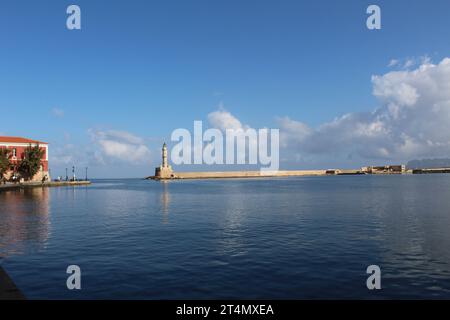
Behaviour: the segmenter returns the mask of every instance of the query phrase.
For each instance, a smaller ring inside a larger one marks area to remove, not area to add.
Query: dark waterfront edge
[[[8,275],[2,267],[0,265],[0,300],[25,300],[25,296],[22,293],[17,287],[13,281]]]
[[[41,182],[10,184],[4,185],[0,185],[0,192],[2,191],[13,190],[30,188],[47,187],[51,187],[72,186],[77,186],[90,185],[92,181],[65,181],[63,182],[51,182],[39,183]]]

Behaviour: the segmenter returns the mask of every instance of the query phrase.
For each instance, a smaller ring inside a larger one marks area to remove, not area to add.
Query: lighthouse
[[[168,166],[167,151],[167,147],[166,143],[164,143],[162,149],[162,166],[163,168],[167,168]]]
[[[159,167],[155,168],[155,177],[161,179],[169,179],[174,177],[172,167],[169,165],[168,160],[168,154],[167,147],[166,143],[164,143],[162,149],[162,163]]]

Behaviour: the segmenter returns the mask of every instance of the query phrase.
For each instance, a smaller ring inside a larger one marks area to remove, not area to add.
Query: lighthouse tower
[[[164,142],[162,149],[162,163],[160,167],[155,168],[155,177],[161,179],[169,179],[174,177],[172,168],[168,163],[167,145]]]
[[[167,168],[168,166],[167,151],[167,147],[166,143],[163,144],[162,153],[162,166],[163,168]]]

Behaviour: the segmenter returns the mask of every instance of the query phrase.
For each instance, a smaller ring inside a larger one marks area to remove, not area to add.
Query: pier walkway
[[[76,186],[89,185],[92,183],[89,181],[53,181],[51,182],[31,182],[19,183],[11,184],[13,183],[8,183],[4,185],[0,183],[0,192],[2,191],[20,189],[32,188],[45,187],[51,187],[72,186]]]

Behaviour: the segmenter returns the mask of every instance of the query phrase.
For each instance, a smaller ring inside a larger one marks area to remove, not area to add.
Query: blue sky
[[[278,117],[289,117],[314,129],[347,113],[370,112],[381,105],[373,93],[372,75],[385,75],[393,69],[387,65],[394,59],[398,60],[397,69],[409,59],[417,61],[425,56],[436,64],[449,55],[450,4],[447,0],[419,1],[222,1],[61,1],[2,1],[0,6],[0,108],[6,117],[0,128],[0,134],[29,137],[49,141],[53,158],[60,157],[65,152],[77,153],[65,163],[58,161],[51,164],[54,176],[72,162],[79,166],[89,165],[96,177],[141,176],[152,173],[153,167],[160,161],[157,151],[162,141],[169,140],[172,130],[182,127],[191,128],[194,120],[204,120],[221,106],[242,122],[256,128],[279,126]],[[128,133],[136,137],[150,150],[151,157],[146,163],[99,162],[83,159],[83,150],[110,131]],[[366,28],[366,9],[370,3],[380,5],[382,12],[382,30],[371,31]],[[72,3],[80,6],[82,13],[82,30],[69,31],[66,27],[66,7]],[[310,167],[316,164],[346,166],[345,161],[312,161],[313,157],[297,164],[294,158],[286,161],[286,167]],[[350,161],[351,165],[370,160],[370,156],[361,160]],[[394,156],[388,159],[408,160]]]

